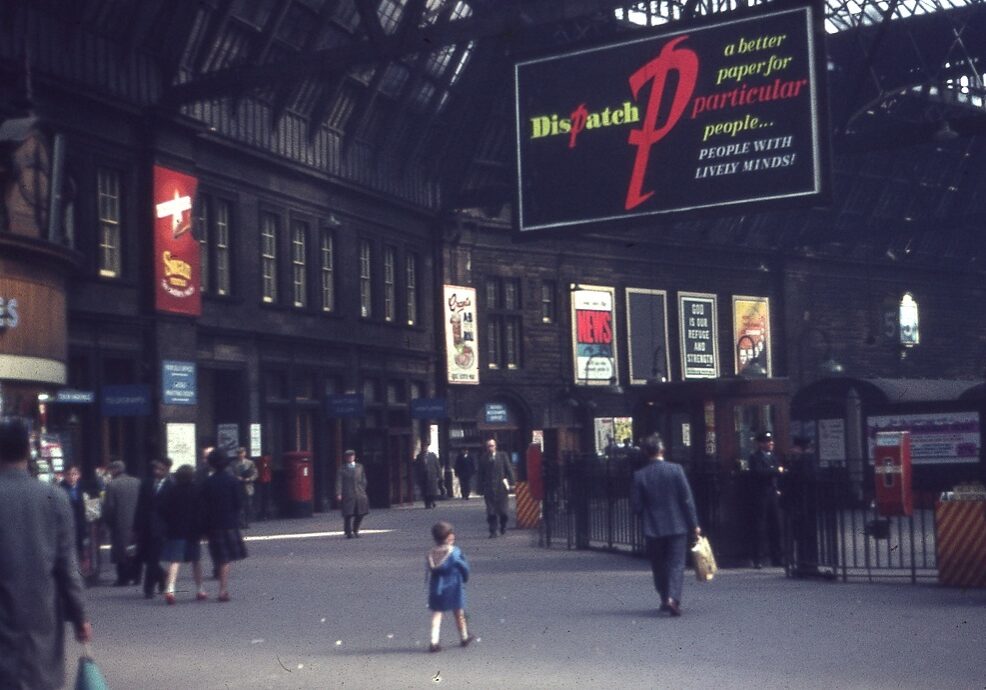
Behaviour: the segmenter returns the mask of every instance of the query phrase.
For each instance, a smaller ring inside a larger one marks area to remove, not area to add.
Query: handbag
[[[697,581],[706,582],[712,580],[718,569],[712,549],[708,539],[704,536],[699,536],[695,544],[691,549]]]
[[[88,654],[79,657],[78,668],[75,684],[75,690],[109,690],[109,687],[101,671],[95,661]]]

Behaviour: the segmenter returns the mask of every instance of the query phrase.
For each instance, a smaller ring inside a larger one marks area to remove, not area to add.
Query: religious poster
[[[645,384],[651,382],[663,382],[671,380],[670,369],[670,357],[667,339],[667,308],[666,303],[667,293],[662,290],[653,290],[634,288],[627,288],[627,333],[629,357],[630,384]]]
[[[445,336],[447,381],[451,384],[479,384],[478,330],[476,316],[476,288],[451,285],[444,285],[444,309],[443,313]]]
[[[154,255],[155,303],[157,311],[194,316],[201,315],[200,270],[200,245],[193,232],[193,215],[192,211],[198,180],[194,177],[156,165],[154,169]]]
[[[772,362],[770,342],[770,324],[769,299],[765,297],[733,296],[733,321],[734,373],[739,374],[751,362],[755,360],[765,369],[767,377],[772,374]]]
[[[682,379],[716,378],[719,374],[716,296],[711,294],[681,292],[678,296],[679,302],[679,327],[681,343]]]
[[[611,287],[578,286],[571,292],[574,383],[581,385],[607,385],[618,376],[615,324],[615,289]]]

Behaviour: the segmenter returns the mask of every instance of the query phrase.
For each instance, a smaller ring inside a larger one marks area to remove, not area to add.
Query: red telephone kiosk
[[[911,516],[913,512],[913,499],[911,474],[910,434],[906,431],[895,431],[891,432],[877,432],[876,438],[874,464],[875,480],[875,495],[877,511],[881,516]]]

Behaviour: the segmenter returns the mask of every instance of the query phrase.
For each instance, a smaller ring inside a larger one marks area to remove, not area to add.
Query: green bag
[[[78,670],[75,685],[75,690],[109,690],[109,686],[95,661],[90,656],[81,656],[79,659]]]

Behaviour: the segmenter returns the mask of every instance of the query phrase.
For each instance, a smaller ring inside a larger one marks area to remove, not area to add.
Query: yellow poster
[[[739,375],[749,364],[759,364],[769,377],[772,372],[771,361],[769,299],[765,297],[733,296],[733,317],[735,365],[735,372]]]

